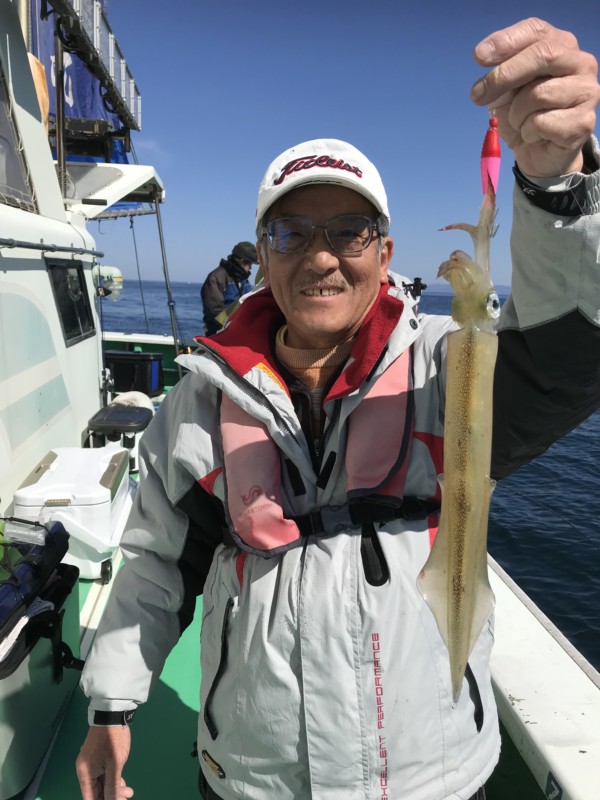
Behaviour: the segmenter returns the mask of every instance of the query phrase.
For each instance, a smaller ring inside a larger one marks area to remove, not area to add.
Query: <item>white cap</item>
[[[318,139],[299,144],[287,150],[280,155],[268,166],[259,188],[256,215],[257,226],[269,208],[281,197],[288,192],[301,186],[312,184],[332,184],[342,186],[358,192],[370,201],[379,212],[390,218],[385,190],[380,175],[375,167],[360,151],[350,144],[336,139]]]

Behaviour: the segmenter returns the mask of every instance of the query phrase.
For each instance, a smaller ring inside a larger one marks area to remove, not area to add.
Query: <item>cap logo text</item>
[[[349,164],[342,159],[337,159],[327,155],[319,156],[311,155],[298,158],[289,162],[283,168],[280,176],[273,181],[273,185],[281,185],[286,178],[295,172],[311,169],[315,167],[337,169],[354,173],[358,178],[362,178],[363,174],[360,168]]]

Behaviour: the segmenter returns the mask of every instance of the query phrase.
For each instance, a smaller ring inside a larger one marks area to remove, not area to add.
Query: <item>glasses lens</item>
[[[361,251],[368,246],[371,240],[373,225],[372,220],[366,216],[358,215],[342,215],[331,220],[327,223],[326,228],[327,236],[332,248],[336,251],[344,253],[357,252]]]
[[[311,221],[309,219],[301,217],[290,217],[288,218],[282,218],[271,221],[267,226],[267,231],[271,247],[277,252],[287,254],[303,253],[307,248],[312,238],[313,228]]]
[[[341,215],[332,219],[324,225],[314,225],[311,220],[305,217],[286,217],[273,220],[266,227],[270,245],[277,252],[285,254],[301,254],[307,250],[312,240],[314,229],[324,228],[329,246],[338,253],[351,253],[363,251],[370,244],[375,224],[369,217],[361,215]]]

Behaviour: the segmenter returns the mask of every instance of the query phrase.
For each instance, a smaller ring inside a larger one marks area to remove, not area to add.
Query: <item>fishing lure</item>
[[[492,112],[489,121],[489,127],[484,139],[481,154],[480,165],[483,196],[487,193],[488,179],[491,183],[495,193],[497,193],[501,156],[501,150],[499,137],[497,127],[499,122]]]

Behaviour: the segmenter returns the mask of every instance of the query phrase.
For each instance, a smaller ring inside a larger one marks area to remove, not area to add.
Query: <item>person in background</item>
[[[217,319],[222,312],[240,299],[242,295],[251,290],[250,275],[252,265],[258,262],[256,247],[251,242],[243,241],[235,245],[231,253],[226,259],[222,259],[217,267],[208,274],[201,289],[201,296],[203,307],[205,330],[205,335],[212,335],[221,329],[224,322]]]
[[[207,800],[479,800],[499,757],[500,735],[489,665],[494,623],[492,614],[476,642],[458,701],[453,702],[447,650],[416,582],[437,529],[444,418],[446,334],[455,327],[452,318],[415,313],[401,280],[389,283],[393,245],[386,193],[377,168],[354,146],[336,139],[319,139],[286,150],[269,165],[259,188],[256,219],[263,287],[244,299],[220,335],[200,341],[199,352],[178,359],[189,372],[166,397],[140,442],[140,486],[121,544],[126,562],[117,577],[82,677],[90,727],[76,764],[83,800],[122,800],[134,794],[123,773],[136,727],[135,713],[159,679],[166,658],[193,617],[197,596],[203,594],[200,713],[197,730],[201,796]],[[475,103],[495,108],[499,131],[516,158],[512,238],[513,293],[502,307],[495,381],[492,477],[504,478],[600,407],[600,264],[600,150],[593,134],[600,95],[595,58],[580,49],[573,35],[534,18],[489,35],[474,52],[487,73],[470,91]]]

